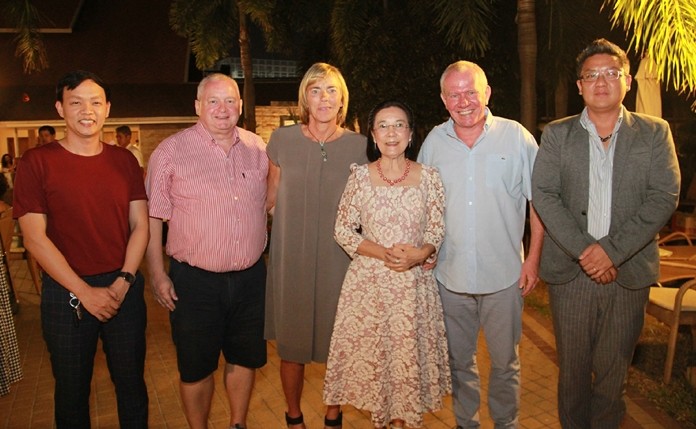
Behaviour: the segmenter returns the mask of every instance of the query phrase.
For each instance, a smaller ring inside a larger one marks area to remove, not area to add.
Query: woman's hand
[[[415,266],[423,263],[435,250],[434,246],[427,244],[421,247],[416,247],[410,244],[398,243],[385,250],[385,266],[397,272],[404,272]]]

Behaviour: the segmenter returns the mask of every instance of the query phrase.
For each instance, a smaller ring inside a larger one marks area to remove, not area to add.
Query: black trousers
[[[101,338],[111,378],[115,386],[120,428],[148,428],[148,397],[144,377],[146,310],[144,298],[144,277],[138,272],[135,283],[131,286],[117,315],[110,320],[103,323],[83,309],[82,320],[77,321],[74,310],[69,304],[70,298],[68,291],[44,273],[41,304],[42,329],[50,356],[55,384],[55,419],[57,428],[75,429],[90,428],[89,397],[94,361],[98,339]],[[98,287],[108,286],[116,279],[118,271],[83,278],[88,284]]]

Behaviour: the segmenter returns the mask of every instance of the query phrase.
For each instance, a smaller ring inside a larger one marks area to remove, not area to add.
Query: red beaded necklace
[[[400,177],[394,180],[387,179],[384,175],[381,166],[381,158],[379,158],[376,163],[377,171],[381,179],[387,183],[392,186],[405,180],[409,173],[410,169],[411,161],[407,159],[404,174]]]

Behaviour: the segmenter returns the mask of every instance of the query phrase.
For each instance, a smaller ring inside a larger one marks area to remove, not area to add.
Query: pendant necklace
[[[610,139],[613,135],[613,133],[610,134],[605,137],[602,137],[598,135],[599,138],[602,143],[604,143]]]
[[[319,143],[320,147],[321,155],[324,162],[328,161],[327,160],[327,153],[325,149],[324,145],[336,132],[338,128],[338,126],[333,130],[329,136],[322,140],[316,137],[311,131],[308,125],[306,127],[307,132]]]
[[[379,158],[376,163],[377,172],[382,180],[392,186],[405,180],[408,175],[410,170],[411,161],[407,159],[404,174],[400,177],[394,180],[389,179],[384,176],[381,166],[381,158]]]

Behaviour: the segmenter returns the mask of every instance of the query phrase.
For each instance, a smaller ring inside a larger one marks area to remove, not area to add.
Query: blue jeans
[[[89,397],[94,361],[98,339],[101,338],[111,378],[115,386],[120,426],[124,428],[148,428],[148,397],[144,377],[146,310],[144,298],[144,277],[138,272],[135,281],[128,292],[117,315],[103,323],[83,309],[81,320],[77,321],[74,310],[69,304],[69,291],[47,275],[43,274],[43,290],[41,298],[41,313],[43,334],[50,356],[55,385],[54,399],[56,427],[73,429],[90,428]],[[93,287],[107,287],[117,278],[118,271],[82,278]]]

